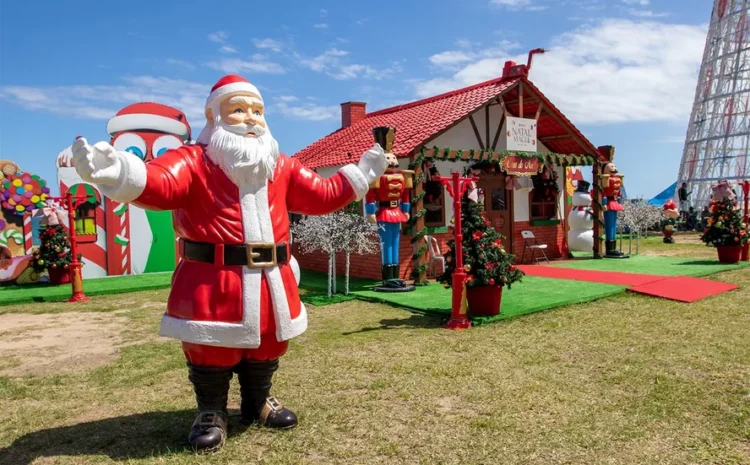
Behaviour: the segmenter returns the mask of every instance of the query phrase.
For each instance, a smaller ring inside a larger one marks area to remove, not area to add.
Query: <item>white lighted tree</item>
[[[618,213],[618,224],[630,228],[631,236],[635,233],[636,241],[636,254],[639,250],[639,239],[642,234],[647,232],[652,227],[657,227],[661,221],[662,217],[662,210],[660,207],[648,204],[644,199],[637,199],[632,201],[624,202],[622,206],[623,210]]]
[[[345,294],[349,293],[349,278],[350,254],[370,253],[378,251],[379,243],[377,237],[377,226],[370,224],[360,215],[339,211],[331,214],[319,216],[310,216],[302,219],[291,228],[295,243],[299,243],[302,253],[310,253],[323,252],[328,254],[328,297],[336,292],[336,252],[343,251],[346,255],[345,282]]]

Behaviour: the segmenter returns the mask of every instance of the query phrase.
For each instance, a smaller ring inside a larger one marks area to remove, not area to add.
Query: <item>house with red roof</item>
[[[343,165],[357,162],[360,155],[373,145],[373,128],[383,126],[396,127],[393,152],[399,158],[401,168],[415,170],[415,183],[411,194],[413,219],[402,230],[400,257],[400,278],[407,279],[419,276],[423,279],[429,260],[424,236],[434,237],[443,251],[447,250],[446,242],[452,238],[452,198],[434,176],[446,176],[455,171],[478,176],[479,201],[484,203],[487,216],[504,238],[505,248],[515,254],[520,262],[524,247],[521,231],[531,230],[540,243],[546,244],[549,259],[565,257],[565,183],[568,167],[597,166],[611,155],[611,147],[596,148],[528,78],[532,52],[526,65],[506,61],[502,77],[421,100],[369,113],[364,102],[348,102],[341,104],[341,128],[306,147],[294,155],[305,166],[326,177],[332,175]],[[379,279],[381,275],[379,255],[352,258],[351,276]],[[327,257],[295,253],[302,268],[327,271]]]

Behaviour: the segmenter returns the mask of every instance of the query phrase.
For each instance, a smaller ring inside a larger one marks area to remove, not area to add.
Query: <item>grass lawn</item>
[[[0,465],[83,464],[347,464],[750,464],[750,311],[750,269],[744,267],[711,278],[739,284],[742,288],[689,305],[627,293],[456,332],[441,329],[438,318],[371,302],[349,301],[323,307],[309,306],[309,331],[292,341],[275,380],[274,395],[300,416],[300,427],[283,433],[240,427],[235,415],[230,421],[230,436],[223,451],[208,457],[197,457],[184,448],[195,406],[179,342],[158,338],[158,325],[169,291],[159,290],[93,297],[90,304],[39,303],[4,306],[0,315],[0,400],[6,420],[0,423]],[[238,387],[233,383],[230,406],[234,415],[238,406]],[[675,244],[669,254],[691,253],[689,244]],[[664,253],[646,243],[644,253]],[[543,285],[538,293],[554,292]]]

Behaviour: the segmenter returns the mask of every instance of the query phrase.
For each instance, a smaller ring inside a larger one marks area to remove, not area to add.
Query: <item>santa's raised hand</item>
[[[388,164],[382,147],[377,142],[373,147],[362,155],[358,164],[359,169],[361,170],[367,180],[368,184],[372,183],[382,175],[384,174]]]
[[[85,181],[92,183],[106,185],[117,184],[120,180],[123,170],[122,162],[118,153],[111,145],[106,142],[99,142],[92,146],[90,146],[85,138],[80,138],[75,141],[72,147],[74,167],[81,178]]]

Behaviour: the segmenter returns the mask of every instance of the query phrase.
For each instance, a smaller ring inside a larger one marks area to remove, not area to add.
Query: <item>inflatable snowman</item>
[[[572,207],[568,219],[569,228],[568,235],[568,245],[570,251],[582,251],[580,252],[592,251],[594,242],[593,227],[594,220],[592,211],[590,206],[592,201],[590,193],[590,183],[583,180],[579,180],[575,191],[572,196]]]

